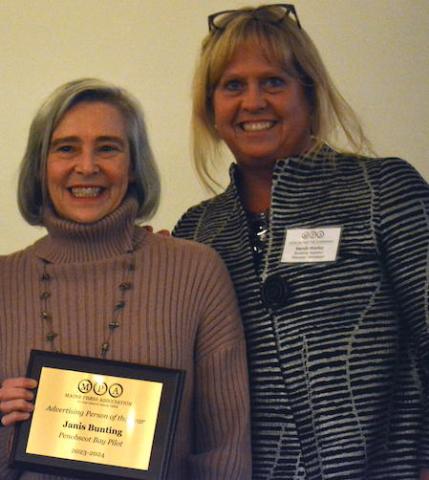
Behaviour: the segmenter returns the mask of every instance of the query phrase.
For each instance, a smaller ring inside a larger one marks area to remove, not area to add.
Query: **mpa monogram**
[[[322,239],[325,235],[324,231],[322,230],[316,231],[318,230],[308,230],[302,233],[302,238],[305,239]]]
[[[99,383],[93,382],[88,379],[84,379],[79,382],[78,386],[78,390],[83,394],[88,394],[92,392],[98,396],[102,396],[106,394],[110,395],[113,398],[117,398],[121,396],[123,392],[123,388],[121,384],[115,383],[109,386],[105,382]]]

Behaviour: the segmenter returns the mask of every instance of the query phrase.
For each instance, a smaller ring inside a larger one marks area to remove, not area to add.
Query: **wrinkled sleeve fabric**
[[[198,327],[195,358],[194,399],[194,432],[195,444],[194,453],[190,459],[191,479],[218,480],[224,479],[251,480],[250,413],[246,351],[244,335],[233,286],[226,268],[217,253],[207,248],[208,262],[204,273],[199,280],[204,288],[200,298],[201,320]]]
[[[398,304],[401,317],[405,322],[415,351],[422,383],[423,409],[419,446],[421,467],[429,468],[429,307],[428,303],[429,291],[429,186],[416,170],[402,159],[387,159],[382,162],[379,177],[380,233],[386,266]]]

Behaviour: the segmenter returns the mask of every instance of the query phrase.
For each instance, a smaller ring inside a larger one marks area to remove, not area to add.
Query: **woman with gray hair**
[[[159,179],[148,141],[143,117],[138,103],[123,89],[95,79],[82,79],[62,85],[44,103],[33,120],[19,178],[19,205],[23,216],[31,225],[43,225],[48,234],[26,249],[0,258],[0,475],[2,479],[42,480],[61,477],[10,468],[6,465],[13,425],[31,417],[36,380],[24,377],[30,350],[35,349],[184,370],[186,375],[168,476],[169,479],[250,479],[249,401],[244,337],[232,285],[224,265],[213,250],[199,244],[153,234],[135,223],[149,217],[157,208],[159,196]]]
[[[238,297],[247,340],[251,392],[253,473],[254,480],[404,480],[429,479],[429,267],[429,187],[419,174],[404,160],[364,158],[363,153],[370,150],[356,116],[334,86],[311,39],[303,29],[292,4],[276,4],[218,12],[208,17],[209,33],[203,41],[193,87],[194,158],[199,175],[207,185],[213,185],[212,165],[217,163],[224,143],[236,158],[230,170],[230,184],[224,192],[190,209],[177,224],[174,235],[208,244],[220,253],[230,272]],[[349,146],[341,149],[336,133],[340,133]]]

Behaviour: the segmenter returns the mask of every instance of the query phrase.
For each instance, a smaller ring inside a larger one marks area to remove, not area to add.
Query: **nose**
[[[89,149],[83,149],[80,153],[80,155],[76,158],[75,169],[76,172],[86,176],[99,172],[99,168],[97,156],[95,152]]]
[[[243,94],[242,103],[242,108],[248,111],[253,112],[263,110],[267,104],[265,96],[265,92],[257,85],[249,85]]]

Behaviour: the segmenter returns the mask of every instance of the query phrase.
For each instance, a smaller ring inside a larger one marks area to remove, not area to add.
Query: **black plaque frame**
[[[27,373],[27,377],[39,380],[42,368],[46,367],[112,376],[123,378],[161,382],[163,386],[153,444],[149,466],[148,470],[144,470],[54,457],[27,453],[26,449],[31,425],[31,419],[17,424],[10,461],[11,466],[15,468],[82,478],[90,478],[99,479],[114,478],[150,480],[164,480],[167,476],[169,460],[173,442],[183,388],[185,374],[184,370],[178,370],[88,357],[36,350],[31,350]]]

